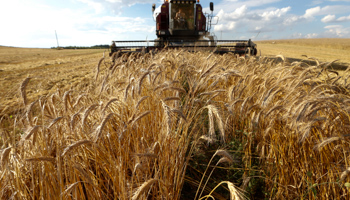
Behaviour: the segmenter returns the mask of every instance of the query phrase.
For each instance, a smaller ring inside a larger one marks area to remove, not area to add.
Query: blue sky
[[[152,3],[156,3],[158,8],[164,0],[33,0],[0,1],[0,45],[22,47],[43,47],[47,48],[56,46],[55,29],[58,34],[60,46],[88,46],[102,44],[109,44],[113,40],[136,40],[155,39],[155,23],[152,16],[151,9]],[[350,0],[231,0],[212,0],[214,4],[214,15],[218,17],[219,21],[212,29],[212,33],[216,35],[218,39],[246,39],[250,38],[254,40],[304,38],[323,38],[327,37],[336,38],[350,38]],[[209,0],[201,0],[202,5],[208,13]]]

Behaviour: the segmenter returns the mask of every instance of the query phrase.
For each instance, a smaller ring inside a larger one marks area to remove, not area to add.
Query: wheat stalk
[[[21,84],[20,88],[21,96],[22,96],[24,105],[25,105],[26,107],[27,103],[26,88],[28,84],[31,79],[30,77],[26,78]]]
[[[144,117],[151,113],[151,111],[147,111],[141,114],[137,117],[131,122],[131,127],[133,127],[135,123]]]
[[[194,199],[197,199],[197,196],[200,189],[206,173],[209,168],[210,165],[213,160],[213,158],[217,155],[221,156],[232,163],[233,162],[233,158],[232,157],[226,150],[218,149],[211,158],[204,173],[200,182]],[[216,167],[214,167],[207,179],[200,194],[199,193],[199,198],[200,198],[205,189],[206,186],[215,168]],[[216,163],[219,164],[219,163],[220,162]]]
[[[142,85],[143,81],[148,74],[149,76],[149,72],[147,72],[143,74],[139,81],[139,82],[138,86],[139,90],[138,94],[140,95],[141,93]]]
[[[12,148],[13,147],[8,147],[2,150],[1,159],[1,166],[3,170],[4,168],[6,163],[8,162],[10,153]]]
[[[59,117],[55,119],[54,119],[47,128],[49,129],[54,125],[63,119],[65,118],[63,117]]]
[[[31,119],[31,115],[30,114],[33,108],[33,107],[35,104],[36,103],[39,101],[37,100],[33,102],[28,106],[28,108],[26,112],[26,116],[27,120],[31,127],[32,126],[33,126],[32,120]]]
[[[38,131],[41,126],[39,125],[37,125],[35,126],[30,129],[29,130],[24,136],[23,135],[21,140],[23,140],[21,141],[27,140],[34,134]]]
[[[102,133],[102,131],[107,122],[114,114],[115,113],[111,113],[109,114],[103,119],[101,123],[96,129],[95,133],[95,137],[94,142],[98,142],[96,141],[101,137]]]
[[[149,96],[145,96],[141,98],[136,105],[135,108],[138,109],[140,104],[145,100],[148,98],[149,98]]]
[[[92,110],[97,109],[95,108],[99,105],[98,104],[94,104],[92,105],[86,109],[83,115],[82,124],[82,126],[83,128],[86,122],[86,120],[88,116]]]
[[[104,113],[111,103],[118,101],[120,100],[117,98],[113,98],[111,99],[107,102],[105,106],[102,110],[102,113]]]
[[[83,176],[87,181],[89,183],[92,185],[94,184],[92,183],[94,183],[92,178],[90,176],[84,169],[80,167],[81,166],[77,164],[73,166],[75,167],[74,168],[78,170]]]
[[[141,199],[142,195],[146,194],[146,192],[148,192],[152,185],[158,183],[158,180],[156,179],[152,179],[148,180],[149,181],[143,183],[136,191],[132,197],[132,200],[136,200]]]
[[[56,158],[52,157],[35,157],[33,158],[29,158],[25,159],[25,161],[30,162],[39,162],[43,161],[48,162],[54,162],[52,163],[56,162]]]
[[[70,104],[69,98],[69,94],[73,91],[71,90],[67,91],[66,91],[63,96],[64,103],[65,109],[66,113],[68,109],[68,102]]]
[[[104,54],[103,56],[99,61],[96,67],[96,70],[95,81],[97,81],[98,76],[100,72],[100,67],[102,63],[102,62],[105,58],[104,59]]]
[[[77,147],[82,146],[80,145],[89,144],[93,142],[89,140],[81,140],[79,141],[74,143],[70,145],[64,149],[61,155],[61,157],[64,157],[67,153],[71,151]]]

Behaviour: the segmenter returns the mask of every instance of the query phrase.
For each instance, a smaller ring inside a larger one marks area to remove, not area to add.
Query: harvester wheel
[[[257,49],[255,48],[253,48],[251,52],[253,52],[251,54],[255,56],[257,55]]]
[[[251,55],[251,51],[250,47],[247,47],[246,50],[245,55],[249,55],[250,56]]]

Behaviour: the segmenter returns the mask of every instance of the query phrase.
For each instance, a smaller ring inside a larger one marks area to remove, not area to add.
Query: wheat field
[[[317,62],[314,66],[300,62],[289,63],[284,56],[278,55],[280,62],[264,57],[239,57],[233,54],[217,55],[210,52],[200,52],[192,53],[181,50],[165,50],[160,52],[147,54],[135,53],[119,57],[115,55],[110,58],[104,56],[95,62],[94,75],[84,87],[62,88],[41,96],[28,98],[27,89],[33,82],[33,77],[24,78],[18,87],[20,98],[17,103],[23,107],[14,116],[1,112],[0,147],[0,199],[181,199],[349,199],[350,176],[349,151],[350,110],[348,72],[339,73],[328,69],[330,62]]]
[[[299,39],[281,40],[277,40],[257,41],[259,51],[260,51],[263,56],[273,56],[281,54],[286,56],[290,58],[306,60],[305,55],[309,57],[313,57],[323,62],[328,62],[336,60],[338,64],[343,65],[341,64],[348,65],[350,62],[350,55],[349,57],[350,49],[350,38],[320,38],[316,39]]]

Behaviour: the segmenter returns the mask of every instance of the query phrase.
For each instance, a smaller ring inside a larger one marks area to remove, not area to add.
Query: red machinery
[[[156,31],[157,39],[150,41],[112,41],[110,56],[115,52],[127,53],[128,52],[147,52],[155,50],[160,50],[166,47],[169,48],[185,48],[191,51],[209,50],[221,54],[230,52],[241,55],[256,55],[257,53],[256,44],[250,40],[215,40],[213,35],[209,34],[212,24],[214,5],[211,1],[210,6],[211,14],[204,13],[202,7],[199,3],[199,0],[169,0],[164,0],[159,13],[154,13],[156,6],[154,3],[151,9],[156,16]]]

